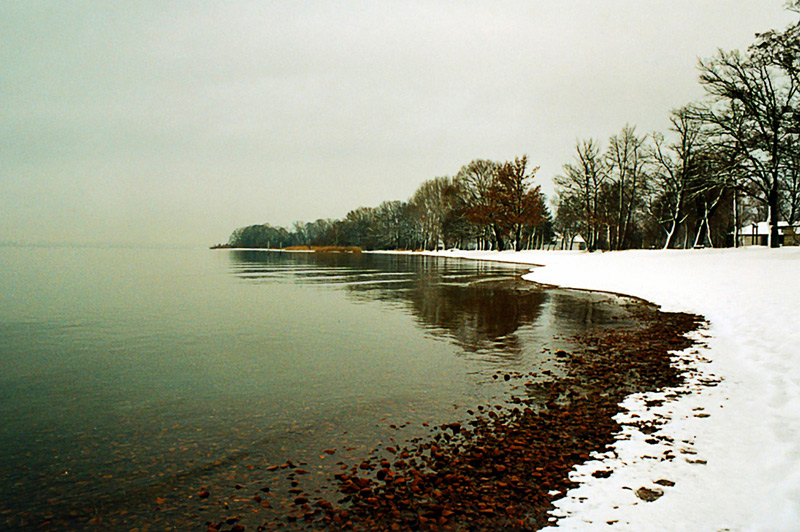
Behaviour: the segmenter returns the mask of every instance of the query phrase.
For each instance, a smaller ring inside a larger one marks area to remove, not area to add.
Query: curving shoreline
[[[621,425],[613,418],[622,410],[620,403],[629,394],[656,391],[681,384],[684,376],[670,362],[670,352],[688,348],[693,342],[684,335],[698,327],[699,316],[642,309],[638,311],[639,331],[613,330],[591,334],[581,339],[586,348],[572,353],[556,353],[564,361],[566,376],[550,380],[525,383],[525,393],[518,397],[519,408],[479,415],[468,427],[443,426],[433,442],[423,442],[397,451],[399,455],[383,457],[376,482],[363,474],[365,468],[359,466],[340,476],[340,490],[351,498],[346,510],[330,509],[319,519],[333,529],[380,530],[536,530],[549,523],[553,500],[575,485],[569,478],[569,473],[576,464],[589,460],[593,453],[606,452]],[[600,476],[610,473],[602,467],[594,473]],[[675,459],[666,454],[658,459]]]
[[[800,488],[800,481],[794,474],[800,458],[800,421],[795,414],[800,403],[800,352],[800,331],[791,325],[800,290],[796,275],[800,260],[800,248],[749,248],[724,250],[636,251],[605,253],[566,252],[439,252],[443,256],[542,265],[524,278],[549,285],[630,295],[659,304],[663,310],[699,313],[708,319],[708,328],[689,333],[696,346],[681,352],[672,351],[674,365],[686,373],[684,386],[659,392],[634,393],[624,398],[615,420],[621,424],[609,451],[595,454],[569,471],[570,489],[554,500],[550,519],[557,520],[556,528],[582,529],[613,524],[624,530],[746,529],[792,531],[800,515],[800,500],[793,496]],[[657,459],[666,453],[678,459]]]
[[[624,419],[658,419],[664,423],[658,434],[674,441],[679,451],[691,452],[681,460],[662,462],[645,458],[652,446],[638,433],[626,430],[614,448],[619,457],[602,457],[571,472],[579,485],[556,503],[555,515],[564,529],[582,529],[612,522],[626,530],[733,530],[794,531],[800,516],[800,478],[795,473],[800,466],[800,351],[800,330],[793,324],[800,295],[800,247],[773,249],[755,246],[736,249],[673,250],[637,250],[602,253],[536,251],[515,253],[467,252],[444,252],[449,256],[486,260],[511,261],[544,265],[524,277],[529,280],[564,287],[633,295],[658,304],[663,310],[690,312],[705,316],[709,329],[693,334],[700,343],[678,362],[696,364],[689,379],[697,385],[717,381],[720,385],[704,389],[659,406],[649,406],[653,401],[671,399],[658,394],[641,394],[626,398]],[[678,489],[665,490],[665,495],[652,504],[643,504],[635,494],[637,486],[650,485],[662,478],[678,479]],[[609,478],[593,478],[590,472],[600,461],[615,471]]]
[[[285,516],[263,523],[257,530],[313,529],[350,530],[537,530],[550,523],[553,502],[576,485],[569,476],[575,466],[610,448],[621,427],[615,418],[623,409],[620,405],[626,396],[672,388],[683,383],[685,373],[672,364],[670,354],[694,344],[685,334],[696,329],[701,318],[683,313],[662,313],[650,305],[635,303],[632,314],[637,326],[596,331],[579,338],[579,347],[568,353],[560,350],[552,355],[560,370],[535,374],[507,374],[502,377],[520,383],[512,407],[479,406],[470,422],[441,424],[430,438],[418,438],[351,463],[342,463],[334,493],[321,496],[304,488],[305,470],[293,463],[272,467],[278,474],[287,475],[293,488]],[[212,530],[245,530],[237,519],[205,523]],[[257,503],[270,505],[275,495],[266,487],[264,493],[253,496]],[[595,474],[605,476],[611,472],[601,467]]]

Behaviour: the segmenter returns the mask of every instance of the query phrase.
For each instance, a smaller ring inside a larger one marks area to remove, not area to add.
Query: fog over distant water
[[[745,49],[757,32],[784,27],[797,16],[784,10],[782,0],[573,1],[413,2],[104,2],[0,2],[0,175],[0,241],[202,245],[226,240],[233,228],[253,223],[290,225],[293,221],[343,217],[353,208],[409,197],[423,180],[453,173],[474,158],[506,160],[525,153],[540,169],[537,180],[550,193],[551,179],[571,157],[576,140],[594,136],[603,141],[630,122],[641,133],[667,129],[669,110],[702,96],[695,69],[698,57],[711,57],[717,49]]]

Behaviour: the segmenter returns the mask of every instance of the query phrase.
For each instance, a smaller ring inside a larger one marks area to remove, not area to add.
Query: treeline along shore
[[[375,207],[359,207],[340,219],[319,219],[313,222],[295,222],[290,229],[264,224],[237,228],[223,247],[278,248],[301,245],[326,246],[355,246],[367,249],[514,249],[571,248],[578,242],[590,249],[721,247],[738,245],[742,226],[767,220],[769,246],[779,246],[779,226],[800,226],[800,22],[781,31],[771,30],[758,34],[748,50],[719,51],[713,58],[698,61],[699,79],[706,96],[670,112],[670,128],[668,132],[637,133],[635,126],[626,125],[604,143],[592,138],[577,141],[573,159],[563,165],[561,174],[554,176],[555,194],[548,200],[534,181],[537,169],[525,156],[503,162],[475,158],[454,175],[426,179],[407,201],[386,201]]]

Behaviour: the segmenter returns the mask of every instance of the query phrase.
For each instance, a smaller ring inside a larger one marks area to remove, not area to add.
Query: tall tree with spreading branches
[[[574,162],[565,164],[563,168],[563,174],[555,177],[553,182],[562,189],[559,203],[564,205],[564,212],[562,218],[569,212],[569,217],[576,217],[577,227],[585,241],[589,251],[597,249],[601,223],[600,198],[604,184],[608,177],[608,173],[597,143],[590,138],[577,144]]]
[[[499,222],[499,226],[510,232],[515,250],[520,250],[522,246],[523,228],[541,223],[544,219],[544,209],[540,187],[532,183],[538,167],[527,169],[527,155],[501,165],[490,188],[491,205]]]
[[[779,246],[778,231],[782,183],[791,170],[800,131],[800,44],[798,23],[783,32],[770,31],[759,35],[755,43],[743,54],[738,51],[720,51],[712,59],[699,62],[701,83],[711,98],[710,103],[700,110],[699,116],[710,125],[720,142],[741,156],[745,170],[743,177],[756,195],[768,208],[769,246]]]

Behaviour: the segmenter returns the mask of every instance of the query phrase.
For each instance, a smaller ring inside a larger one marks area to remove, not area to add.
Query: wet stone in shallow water
[[[640,331],[611,330],[585,337],[588,347],[600,346],[598,350],[587,349],[585,356],[566,359],[566,374],[543,381],[535,396],[521,395],[515,403],[518,407],[477,407],[479,413],[466,425],[445,422],[431,438],[419,438],[406,442],[397,441],[383,450],[390,456],[375,456],[380,451],[371,452],[370,461],[382,463],[377,471],[359,467],[365,461],[355,460],[347,473],[337,473],[338,503],[311,503],[319,511],[291,515],[274,525],[282,529],[289,524],[334,530],[430,530],[466,527],[476,530],[533,530],[547,524],[552,499],[575,485],[568,478],[571,467],[588,459],[591,452],[607,447],[620,427],[614,420],[622,398],[632,391],[651,391],[680,382],[681,376],[669,361],[668,352],[679,344],[690,345],[682,335],[696,326],[696,316],[652,313],[644,313]],[[665,494],[662,489],[641,487],[635,496],[650,503]],[[397,475],[390,470],[392,454],[400,458],[394,462]],[[595,477],[607,477],[611,471],[595,471]],[[642,336],[649,338],[646,347],[640,340]],[[263,530],[276,529],[265,524]],[[657,482],[666,487],[670,481]]]

